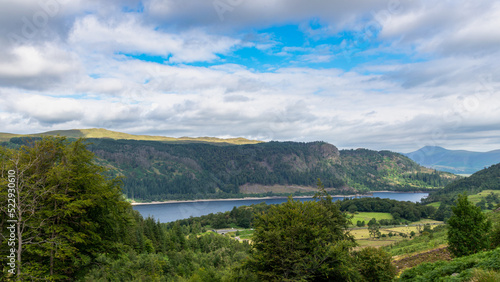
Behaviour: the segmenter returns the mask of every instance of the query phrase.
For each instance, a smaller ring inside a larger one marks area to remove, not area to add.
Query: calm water
[[[191,217],[191,216],[196,217],[213,213],[229,211],[236,207],[247,205],[257,204],[264,202],[267,204],[279,204],[287,201],[286,197],[278,199],[268,199],[246,200],[211,201],[197,202],[186,202],[162,204],[140,205],[132,207],[141,213],[144,217],[151,216],[163,223]],[[421,200],[421,198],[427,197],[428,193],[408,193],[386,192],[378,192],[373,193],[373,197],[393,199],[400,201],[408,201],[417,202]],[[313,198],[300,198],[301,201],[309,201]],[[334,197],[334,200],[338,200],[343,199],[343,197]]]

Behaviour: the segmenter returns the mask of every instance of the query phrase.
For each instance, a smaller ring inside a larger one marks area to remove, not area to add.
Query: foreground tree
[[[254,223],[255,231],[252,239],[254,243],[254,251],[247,265],[261,278],[266,281],[277,280],[289,281],[294,280],[325,281],[358,281],[361,277],[356,268],[354,258],[350,255],[350,251],[355,245],[354,239],[347,230],[349,222],[348,218],[340,210],[338,205],[333,202],[330,196],[321,190],[323,194],[317,196],[318,201],[309,201],[305,202],[295,201],[290,197],[287,202],[280,205],[272,206],[267,213],[258,217]],[[319,181],[320,190],[323,186]]]
[[[466,194],[459,194],[456,201],[456,205],[452,207],[452,215],[447,222],[449,226],[448,231],[448,239],[449,249],[452,254],[457,257],[469,255],[479,252],[485,249],[489,246],[488,238],[487,234],[491,227],[491,223],[483,213],[480,208],[469,202]]]
[[[120,241],[130,223],[130,205],[123,200],[118,181],[104,177],[105,170],[93,162],[93,154],[87,150],[82,139],[71,143],[64,138],[45,138],[14,150],[1,149],[0,167],[2,176],[9,171],[14,171],[16,176],[16,208],[11,218],[16,218],[16,248],[17,260],[15,276],[17,280],[69,280],[91,263],[100,252],[116,252],[120,247]],[[7,214],[4,210],[1,217],[3,225],[8,219]],[[2,177],[0,182],[3,188],[6,177]],[[4,280],[13,276],[6,276]]]

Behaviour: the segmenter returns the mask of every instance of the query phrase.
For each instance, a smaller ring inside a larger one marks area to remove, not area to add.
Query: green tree
[[[449,249],[452,254],[457,257],[473,254],[483,250],[487,248],[489,244],[487,234],[491,227],[491,223],[478,207],[469,202],[466,194],[458,194],[458,198],[456,201],[456,205],[452,207],[452,215],[447,222],[449,226],[448,231],[448,239]]]
[[[323,189],[321,182],[317,182],[321,192],[317,195],[318,201],[309,201],[305,202],[295,201],[290,197],[287,202],[280,205],[272,206],[268,212],[257,217],[254,223],[255,229],[252,240],[254,249],[250,259],[247,264],[260,278],[267,281],[272,280],[290,281],[295,280],[330,281],[359,281],[360,275],[356,268],[354,258],[349,252],[355,245],[354,239],[347,230],[349,225],[348,217],[340,211],[339,207]]]
[[[377,225],[377,220],[374,218],[373,218],[368,222],[367,226],[368,224],[368,226]]]
[[[356,205],[355,204],[351,204],[348,208],[348,211],[351,213],[356,213],[358,209]]]
[[[3,150],[1,161],[2,175],[7,170],[15,171],[17,186],[15,215],[17,219],[16,230],[17,265],[16,278],[20,280],[30,280],[36,277],[48,280],[70,279],[91,263],[99,252],[118,252],[121,247],[121,241],[128,230],[131,207],[123,199],[118,181],[104,177],[105,170],[93,162],[93,154],[87,150],[83,139],[71,143],[64,138],[49,137],[32,143],[17,150]],[[2,213],[2,222],[5,219]]]
[[[381,233],[380,230],[380,225],[376,223],[375,224],[369,225],[368,230],[369,228],[369,236],[372,237],[376,238],[380,238]]]
[[[392,281],[392,279],[397,273],[396,267],[391,263],[392,259],[392,256],[383,250],[378,248],[370,247],[366,247],[356,253],[356,257],[358,261],[359,268],[362,275],[366,281],[375,281],[379,282],[386,281]]]

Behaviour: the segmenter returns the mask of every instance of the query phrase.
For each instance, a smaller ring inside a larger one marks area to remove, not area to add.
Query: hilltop
[[[114,131],[101,128],[93,128],[89,129],[82,129],[60,130],[51,131],[33,134],[22,134],[0,133],[0,141],[9,141],[13,138],[18,137],[31,137],[54,136],[62,136],[70,138],[105,138],[117,140],[121,139],[126,140],[145,140],[152,141],[173,142],[184,143],[199,142],[204,143],[227,144],[234,144],[238,145],[245,144],[253,144],[262,143],[263,141],[244,139],[246,138],[230,138],[226,139],[211,137],[182,137],[178,138],[161,136],[141,135],[136,135]]]
[[[421,165],[435,169],[449,172],[457,174],[471,174],[497,163],[500,162],[500,150],[496,150],[487,152],[475,152],[463,150],[450,150],[437,146],[426,146],[414,152],[403,154]]]

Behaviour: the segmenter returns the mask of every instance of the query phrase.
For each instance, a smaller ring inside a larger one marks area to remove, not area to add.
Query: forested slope
[[[245,184],[314,186],[319,177],[328,188],[334,188],[336,193],[366,192],[372,190],[388,190],[409,191],[430,189],[441,187],[455,179],[454,175],[423,168],[402,155],[386,151],[354,150],[340,151],[333,145],[323,142],[302,143],[290,142],[271,142],[259,144],[232,146],[216,146],[208,144],[171,144],[159,142],[122,140],[91,139],[89,149],[93,151],[103,164],[109,167],[117,173],[124,176],[124,191],[129,198],[145,200],[156,200],[180,198],[204,198],[216,196],[233,195],[240,193],[239,187]]]
[[[469,195],[475,194],[480,192],[484,190],[500,190],[500,163],[479,171],[468,177],[455,182],[449,184],[443,189],[438,191],[432,192],[429,196],[425,201],[426,203],[441,201],[447,201],[451,202],[457,194],[465,192]]]
[[[228,144],[220,145],[204,143],[179,143],[139,140],[115,140],[107,138],[92,138],[87,140],[89,149],[96,155],[98,164],[107,167],[115,176],[122,176],[124,192],[128,198],[140,201],[227,197],[236,197],[243,196],[240,187],[245,184],[274,185],[297,185],[303,187],[314,187],[319,177],[330,191],[340,194],[348,194],[378,190],[411,191],[429,190],[439,188],[458,178],[457,176],[422,167],[401,154],[385,151],[380,152],[363,149],[339,151],[335,146],[324,142],[301,143],[295,142],[271,142],[256,144],[234,145]],[[7,146],[14,147],[34,140],[25,138],[12,138]]]

